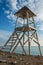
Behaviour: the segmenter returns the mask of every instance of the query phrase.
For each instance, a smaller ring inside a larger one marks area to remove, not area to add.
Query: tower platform
[[[37,29],[30,26],[25,25],[25,26],[15,28],[16,31],[26,32],[29,31],[35,31]]]

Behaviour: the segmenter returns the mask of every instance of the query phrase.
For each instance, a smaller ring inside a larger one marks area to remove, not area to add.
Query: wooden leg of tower
[[[38,46],[41,57],[42,56],[40,47],[40,43]],[[38,38],[37,34],[36,32],[37,42],[38,40]],[[38,43],[39,43],[40,42],[38,42]]]
[[[18,45],[20,43],[18,42],[15,47],[15,44],[10,51],[10,53],[14,51]]]
[[[29,52],[29,56],[30,54],[30,43],[29,34],[29,30],[28,32],[28,40]],[[28,20],[29,15],[27,11],[27,25],[29,25]]]
[[[36,42],[38,45],[39,50],[41,57],[42,55],[39,42],[38,43]],[[34,28],[36,28],[33,16],[32,18],[34,26]],[[38,40],[37,32],[35,30],[36,36],[37,42]]]
[[[37,41],[33,40],[35,42],[38,44],[39,51],[41,56],[42,56],[41,49],[40,50],[40,45],[38,41],[38,38],[37,33],[36,34],[36,39]]]
[[[24,34],[25,36],[25,32],[23,32],[23,48],[24,46],[24,39],[25,41],[24,37],[25,38]],[[24,51],[23,52],[24,54]]]
[[[42,56],[41,49],[40,50],[40,45],[37,41],[33,40],[38,46],[40,55]]]
[[[38,45],[40,54],[42,57],[41,48],[40,50],[40,45]]]
[[[14,36],[14,31],[7,41],[2,48],[2,49],[6,47],[8,43],[12,36],[13,34]]]
[[[29,31],[28,33],[28,40],[29,52],[29,56],[30,54],[30,42],[29,35]]]
[[[3,49],[6,47],[10,39],[10,37],[7,42],[6,42],[2,48]]]
[[[29,43],[29,56],[30,54],[30,41]]]
[[[7,41],[4,46],[5,47],[9,41],[11,37],[10,37]]]

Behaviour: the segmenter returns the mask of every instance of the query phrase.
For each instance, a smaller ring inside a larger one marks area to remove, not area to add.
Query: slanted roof
[[[19,11],[15,13],[15,15],[24,19],[27,18],[27,11],[28,13],[28,18],[36,16],[30,9],[25,6],[24,7],[19,10]]]

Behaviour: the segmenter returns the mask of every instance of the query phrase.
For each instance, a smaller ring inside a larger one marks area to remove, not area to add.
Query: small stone
[[[6,63],[6,60],[0,60],[0,62],[5,63]]]
[[[28,65],[28,62],[25,64]]]
[[[20,58],[21,61],[24,59]]]
[[[17,62],[18,61],[14,61],[15,65]]]
[[[5,53],[2,54],[5,55]]]

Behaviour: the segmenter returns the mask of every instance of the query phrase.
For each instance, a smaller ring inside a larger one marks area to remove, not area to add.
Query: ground
[[[12,53],[4,52],[0,52],[0,65],[43,65],[43,56],[38,56],[28,55],[24,55]]]

